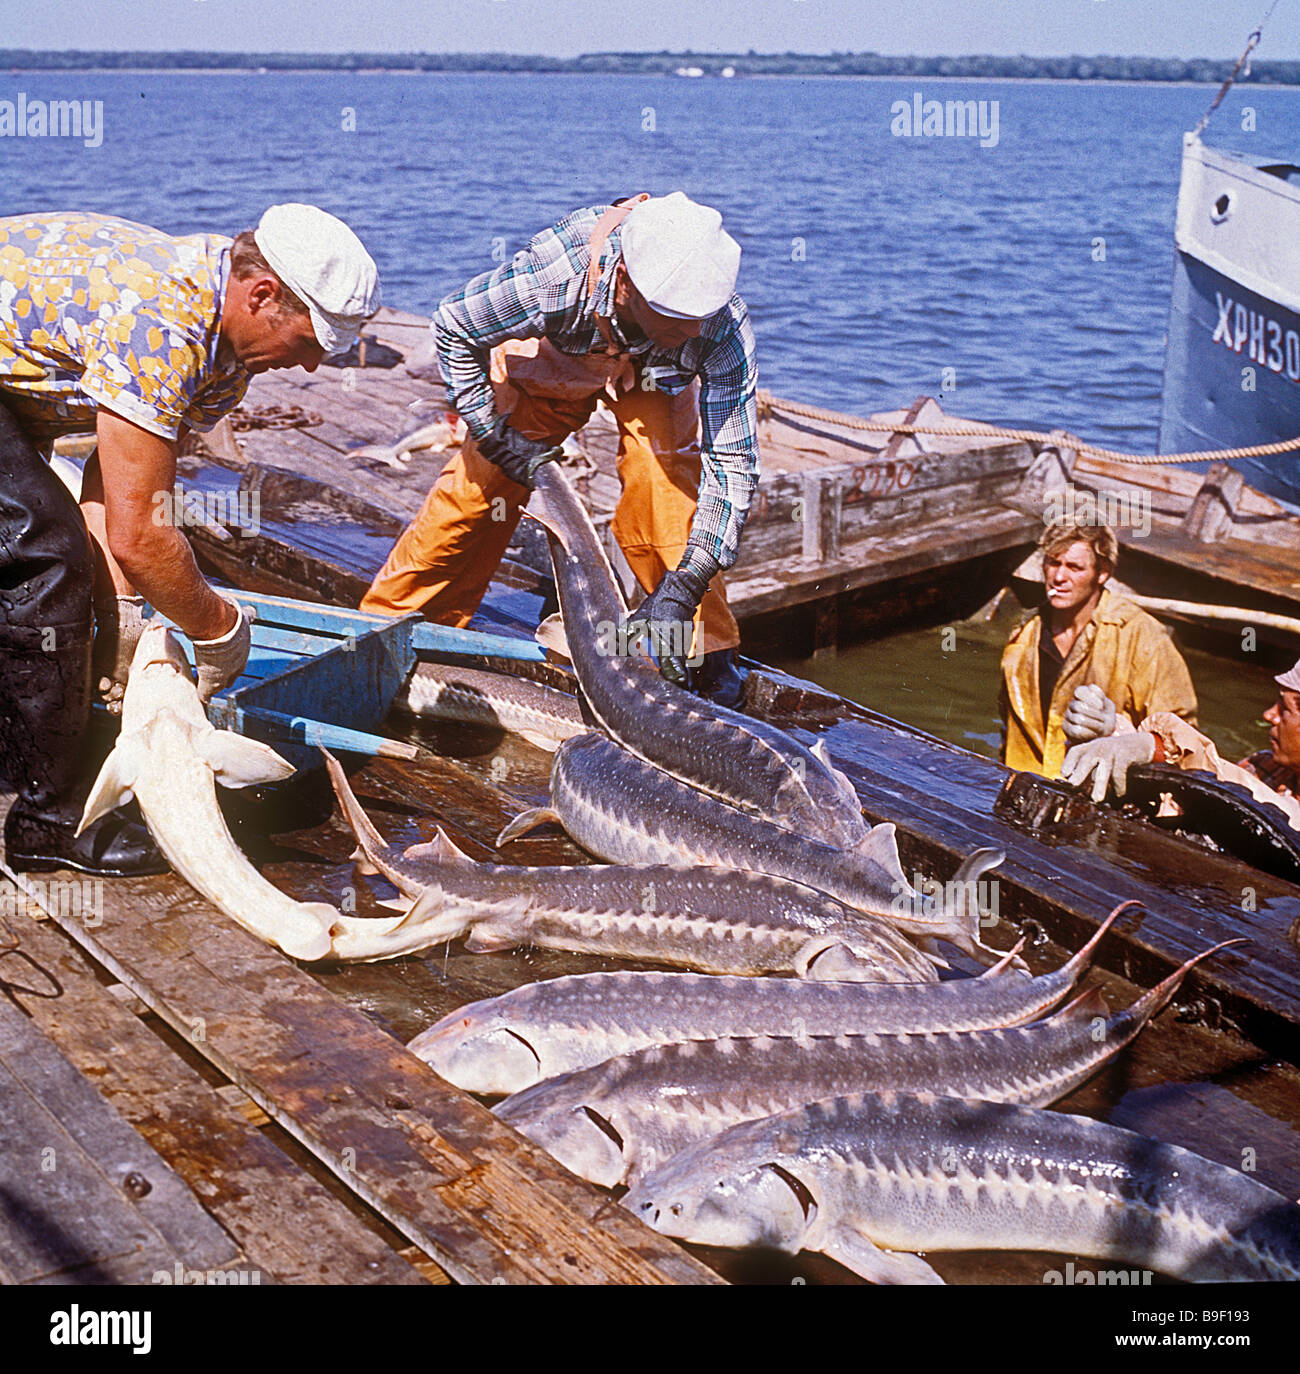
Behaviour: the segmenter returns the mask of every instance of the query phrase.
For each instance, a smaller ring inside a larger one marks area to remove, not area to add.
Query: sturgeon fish
[[[401,851],[384,840],[362,808],[335,757],[322,749],[339,804],[359,843],[358,855],[414,901],[399,941],[407,947],[416,933],[431,945],[466,936],[466,948],[476,952],[510,948],[521,944],[649,960],[727,974],[795,973],[802,977],[869,981],[934,982],[938,978],[929,960],[886,923],[861,916],[822,894],[775,877],[668,866],[553,866],[532,868],[480,863],[459,849],[440,828],[434,841]]]
[[[295,769],[269,746],[214,727],[208,720],[175,633],[157,622],[146,627],[135,650],[123,702],[120,733],[88,796],[78,833],[102,815],[136,797],[155,842],[177,874],[241,926],[299,959],[323,958],[330,950],[330,931],[342,915],[328,904],[296,902],[260,875],[234,843],[217,803],[214,781],[233,788],[286,779]]]
[[[981,848],[968,857],[947,886],[944,901],[923,896],[910,885],[900,865],[894,823],[877,824],[849,849],[835,848],[795,834],[693,789],[593,732],[564,742],[557,753],[550,779],[551,805],[522,812],[497,838],[498,847],[542,823],[557,821],[579,845],[598,857],[617,863],[687,863],[776,875],[825,893],[855,910],[884,919],[913,938],[944,939],[988,965],[1002,956],[979,940],[981,914],[974,896],[979,875],[1003,861],[1003,851]]]
[[[796,980],[629,972],[574,975],[532,984],[457,1009],[414,1038],[407,1047],[450,1082],[472,1093],[512,1094],[538,1082],[653,1045],[767,1035],[826,1036],[985,1029],[1018,1025],[1037,1019],[1063,1000],[1083,973],[1100,938],[1130,902],[1117,907],[1078,953],[1055,972],[1030,979],[988,970],[982,976],[926,985],[823,983]]]
[[[1300,1206],[1247,1176],[1188,1151],[1085,1117],[1010,1105],[884,1092],[834,1098],[735,1126],[679,1154],[628,1192],[622,1203],[650,1226],[668,1236],[707,1245],[820,1251],[877,1283],[942,1283],[934,1268],[910,1251],[977,1250],[1042,1250],[1118,1261],[1191,1281],[1300,1280]]]
[[[1100,989],[1091,989],[1049,1018],[1028,1025],[997,1029],[861,1035],[733,1038],[655,1046],[540,1083],[499,1103],[496,1114],[582,1177],[607,1187],[636,1181],[682,1151],[742,1121],[773,1115],[823,1098],[889,1090],[1045,1107],[1068,1093],[1128,1045],[1154,1015],[1168,1003],[1191,968],[1226,946],[1220,945],[1192,958],[1128,1008],[1109,1017]]]
[[[624,602],[591,519],[555,463],[538,470],[536,491],[528,512],[552,534],[552,555],[560,603],[574,670],[596,721],[607,734],[642,759],[688,784],[787,829],[841,848],[857,843],[867,831],[859,800],[846,776],[833,766],[823,746],[811,751],[776,727],[708,702],[665,681],[645,656],[615,641],[625,614]]]
[[[541,749],[554,752],[564,740],[588,731],[577,699],[568,694],[536,683],[504,674],[431,663],[420,663],[393,705],[421,717],[497,727],[519,735]]]

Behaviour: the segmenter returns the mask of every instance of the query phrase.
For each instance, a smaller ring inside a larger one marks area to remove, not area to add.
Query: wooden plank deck
[[[362,1014],[344,1005],[307,973],[215,911],[175,877],[106,883],[103,920],[92,925],[51,903],[50,914],[67,934],[135,994],[197,1053],[242,1090],[354,1193],[460,1283],[712,1283],[717,1275],[578,1180],[464,1094],[450,1087]]]
[[[360,1208],[337,1185],[333,1192],[281,1148],[262,1127],[269,1121],[244,1094],[213,1086],[161,1035],[132,1011],[98,979],[84,952],[45,919],[16,922],[21,956],[40,976],[15,977],[5,985],[10,997],[185,1182],[209,1214],[228,1232],[263,1282],[409,1285],[426,1281],[397,1251],[403,1240],[374,1220],[362,1220]],[[420,1253],[423,1275],[445,1283],[447,1277]],[[11,966],[0,957],[0,977]]]
[[[0,999],[0,1218],[0,1280],[9,1283],[148,1283],[159,1270],[171,1276],[175,1269],[208,1271],[227,1268],[243,1258],[233,1240],[199,1205],[181,1179],[10,1000]]]

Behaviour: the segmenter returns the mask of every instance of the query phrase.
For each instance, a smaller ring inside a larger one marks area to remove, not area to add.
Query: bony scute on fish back
[[[820,1250],[866,1278],[883,1283],[942,1282],[932,1267],[910,1252],[979,1249],[1047,1250],[1121,1261],[1190,1281],[1300,1280],[1300,1206],[1239,1172],[1185,1150],[1088,1118],[1025,1107],[883,1092],[829,1099],[734,1127],[676,1156],[629,1191],[623,1204],[663,1234],[704,1244],[775,1245],[787,1251]]]
[[[780,729],[736,711],[725,709],[665,682],[647,659],[630,646],[615,644],[615,652],[609,652],[610,631],[621,624],[626,609],[602,545],[589,516],[562,473],[551,463],[540,470],[527,513],[544,525],[552,537],[552,556],[569,651],[585,698],[600,726],[625,748],[690,785],[770,820],[774,825],[842,849],[857,842],[867,829],[859,800],[847,777],[832,765],[824,746],[812,751]]]
[[[932,1031],[1014,1026],[1034,1020],[1061,1002],[1082,975],[1104,934],[1131,902],[1112,911],[1087,943],[1061,968],[1035,978],[984,976],[930,984],[826,983],[787,979],[635,972],[576,975],[535,983],[462,1007],[414,1038],[407,1047],[444,1077],[467,1091],[488,1094],[512,1094],[542,1080],[656,1044],[760,1035],[787,1036],[795,1026],[808,1036]]]

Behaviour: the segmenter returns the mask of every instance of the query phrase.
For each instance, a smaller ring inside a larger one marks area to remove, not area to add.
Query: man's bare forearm
[[[105,516],[103,487],[97,453],[87,462],[83,475],[80,506],[87,529],[91,536],[95,565],[93,601],[98,607],[111,602],[113,598],[132,595],[135,591],[125,573],[109,551]]]
[[[161,497],[170,495],[175,479],[175,444],[101,408],[97,421],[99,474],[102,484],[105,548],[131,586],[192,639],[216,639],[234,627],[237,614],[230,604],[211,589],[199,570],[186,540],[178,528],[156,517],[169,506]]]
[[[235,613],[229,603],[212,590],[198,568],[187,540],[177,527],[162,524],[138,532],[129,548],[120,547],[118,560],[131,585],[154,607],[193,639],[212,639],[220,637],[234,625]]]

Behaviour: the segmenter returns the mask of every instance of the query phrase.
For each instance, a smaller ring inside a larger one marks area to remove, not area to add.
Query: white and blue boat
[[[1158,451],[1172,453],[1255,446],[1300,437],[1300,166],[1208,148],[1195,132],[1185,135],[1175,237],[1176,249],[1163,389]],[[1300,450],[1241,460],[1233,463],[1247,483],[1295,514],[1300,514]]]

